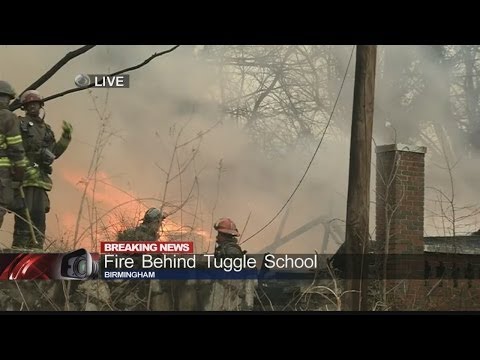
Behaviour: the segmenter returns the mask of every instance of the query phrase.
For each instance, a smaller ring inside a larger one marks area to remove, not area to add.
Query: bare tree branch
[[[43,75],[35,81],[20,93],[21,94],[29,90],[35,90],[46,82],[57,72],[65,65],[71,60],[85,53],[97,45],[86,45],[76,50],[72,51],[68,53],[51,68]],[[21,106],[19,98],[16,98],[9,107],[12,112],[17,109]]]
[[[164,55],[173,51],[181,45],[177,45],[167,50],[154,54],[147,59],[141,63],[134,66],[117,71],[107,75],[110,76],[114,76],[122,74],[126,72],[135,70],[144,66],[154,59],[160,56]],[[54,94],[44,98],[44,102],[46,102],[69,94],[87,89],[93,87],[95,83],[92,83],[85,87],[77,87],[69,89],[59,93]],[[19,103],[16,107],[10,106],[11,111],[18,109],[20,107]]]

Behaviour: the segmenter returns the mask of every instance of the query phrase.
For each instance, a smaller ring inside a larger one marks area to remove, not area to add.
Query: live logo
[[[118,75],[114,76],[102,75],[90,75],[94,83],[94,87],[113,88],[128,88],[129,86],[129,75]]]

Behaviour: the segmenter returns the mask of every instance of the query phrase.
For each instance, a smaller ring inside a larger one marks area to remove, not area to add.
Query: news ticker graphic
[[[389,255],[385,258],[386,254],[352,255],[330,254],[246,254],[232,258],[219,258],[211,254],[195,254],[193,243],[189,242],[105,242],[101,243],[101,253],[90,253],[84,249],[63,253],[0,253],[0,280],[88,280],[92,279],[115,280],[213,280],[255,279],[261,281],[278,280],[314,280],[331,279],[333,273],[340,278],[355,277],[346,272],[347,264],[358,264],[362,262],[368,264],[368,279],[426,279],[431,278],[458,279],[460,274],[465,274],[465,279],[473,279],[480,265],[476,263],[476,259],[464,255],[461,265],[466,269],[461,268],[445,258],[429,258],[423,255]]]
[[[144,254],[126,255],[118,253],[102,254],[100,278],[107,280],[127,279],[132,280],[152,279],[163,280],[219,280],[254,279],[262,281],[275,280],[331,280],[333,272],[337,278],[353,278],[360,275],[346,275],[346,264],[350,262],[359,264],[363,261],[367,263],[369,268],[368,279],[424,279],[425,273],[425,257],[421,255],[388,255],[386,271],[382,271],[385,263],[384,255],[363,255],[305,254],[245,254],[241,256],[231,258],[227,257],[223,258],[216,257],[212,254]],[[443,278],[448,278],[446,271]]]
[[[67,253],[0,253],[0,280],[82,280],[98,278],[99,269],[98,266],[99,254],[91,254],[83,248],[75,251]]]

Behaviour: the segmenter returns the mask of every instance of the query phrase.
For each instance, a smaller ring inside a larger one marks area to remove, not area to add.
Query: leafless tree
[[[337,60],[338,55],[348,59],[348,47],[335,47],[325,46],[206,46],[202,55],[217,66],[220,78],[221,107],[226,114],[249,133],[253,143],[257,144],[270,156],[281,156],[318,137],[324,127],[327,119],[346,65]],[[337,121],[337,127],[332,127],[332,132],[347,130],[346,122]],[[343,119],[347,109],[342,103],[337,110],[339,114],[335,119]]]

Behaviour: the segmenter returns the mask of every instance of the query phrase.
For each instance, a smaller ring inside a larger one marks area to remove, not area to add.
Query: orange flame
[[[86,187],[86,195],[90,204],[93,202],[97,208],[105,208],[103,212],[98,215],[102,218],[101,224],[104,231],[97,234],[97,241],[105,241],[115,239],[115,234],[129,227],[138,225],[142,217],[146,207],[139,202],[134,195],[122,190],[112,182],[107,173],[101,171],[97,172],[95,179],[88,180],[78,171],[70,169],[63,171],[62,176],[70,185],[83,191]],[[199,242],[199,246],[203,249],[210,241],[208,232],[202,229],[192,229],[189,227],[181,226],[172,219],[167,217],[162,224],[162,229],[160,241],[173,241],[178,240]],[[64,226],[74,229],[77,216],[76,212],[63,212],[61,220]],[[90,249],[93,245],[88,243],[88,239],[83,239],[80,245]],[[91,221],[84,220],[80,227],[87,228]]]
[[[86,185],[87,187],[86,195],[92,200],[94,199],[96,203],[109,205],[113,208],[122,204],[122,209],[124,207],[129,210],[137,209],[137,202],[134,195],[120,189],[113,183],[105,172],[98,171],[94,180],[90,178],[91,182],[79,173],[71,170],[63,172],[62,176],[67,182],[76,187],[80,187],[83,191]]]

